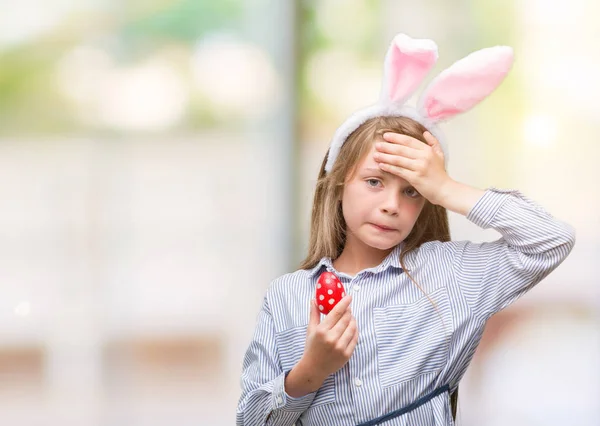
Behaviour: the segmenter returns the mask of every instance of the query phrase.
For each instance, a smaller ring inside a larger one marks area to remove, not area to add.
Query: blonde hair
[[[384,132],[393,132],[407,135],[426,143],[423,134],[427,129],[419,123],[407,117],[376,117],[368,120],[357,128],[344,143],[330,173],[325,173],[325,165],[327,161],[327,154],[323,160],[317,180],[312,209],[308,252],[306,258],[301,262],[300,269],[310,269],[317,265],[324,256],[333,260],[339,257],[343,251],[346,239],[346,225],[342,210],[342,196],[346,179],[354,174],[359,163],[370,151],[374,141],[381,140]],[[399,260],[403,270],[411,280],[428,298],[437,310],[437,306],[410,274],[405,264],[405,256],[428,241],[450,241],[450,235],[447,210],[441,206],[432,204],[427,200],[410,234],[405,238]],[[457,389],[451,397],[453,416],[456,417]]]

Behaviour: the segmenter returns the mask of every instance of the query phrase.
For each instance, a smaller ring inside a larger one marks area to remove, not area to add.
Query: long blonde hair
[[[346,179],[354,173],[358,164],[369,152],[375,140],[381,139],[385,132],[393,132],[407,135],[426,143],[423,134],[427,129],[412,119],[404,117],[377,117],[368,120],[357,128],[345,141],[330,173],[325,172],[327,154],[323,160],[317,180],[312,210],[308,252],[306,258],[301,262],[300,269],[310,269],[317,265],[323,257],[329,257],[333,260],[341,256],[346,240],[346,225],[342,210],[342,196]],[[432,204],[427,200],[410,234],[405,238],[399,260],[403,270],[412,281],[429,298],[423,290],[410,274],[405,264],[406,255],[428,241],[450,241],[450,234],[447,210],[441,206]],[[456,418],[458,388],[451,396],[453,417]]]

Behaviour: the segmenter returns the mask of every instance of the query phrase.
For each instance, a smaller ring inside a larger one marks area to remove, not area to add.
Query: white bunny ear
[[[438,54],[436,43],[428,39],[414,39],[404,34],[398,34],[393,40],[386,55],[384,67],[384,77],[381,94],[381,102],[388,103],[403,104],[412,94],[418,87],[437,60]]]
[[[444,120],[469,110],[494,91],[501,83],[511,68],[513,61],[513,49],[507,46],[495,46],[477,51],[456,62],[437,76],[430,84],[421,97],[418,108],[420,114],[434,122]]]

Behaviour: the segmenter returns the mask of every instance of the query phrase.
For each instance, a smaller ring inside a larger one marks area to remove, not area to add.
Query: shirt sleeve
[[[456,251],[453,267],[460,291],[475,316],[485,320],[512,303],[538,283],[560,265],[572,250],[575,242],[575,231],[571,226],[554,218],[541,207],[517,191],[489,188],[477,202],[466,218],[483,229],[493,228],[501,234],[501,238],[493,242],[475,243],[466,241],[454,243]]]
[[[237,407],[236,422],[237,426],[253,426],[257,425],[280,426],[291,426],[311,404],[317,392],[311,393],[299,398],[294,398],[288,395],[284,388],[285,379],[289,371],[283,371],[280,365],[276,343],[274,325],[266,296],[258,316],[256,328],[251,342],[244,357],[241,379],[242,393]]]

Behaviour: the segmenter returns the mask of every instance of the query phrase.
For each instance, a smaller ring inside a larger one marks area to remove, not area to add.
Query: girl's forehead
[[[371,148],[357,164],[357,170],[359,170],[363,168],[369,168],[373,167],[378,168],[378,164],[375,160],[374,155],[376,151],[375,146],[375,144],[372,144]]]

